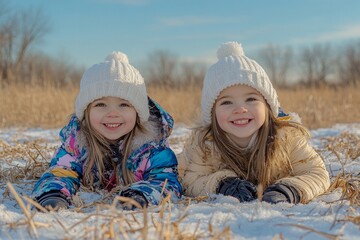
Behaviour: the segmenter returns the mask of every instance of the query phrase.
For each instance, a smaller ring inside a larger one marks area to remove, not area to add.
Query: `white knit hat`
[[[76,116],[80,119],[83,118],[86,107],[95,100],[104,97],[118,97],[129,101],[135,108],[139,116],[141,122],[147,121],[149,117],[148,101],[146,87],[143,78],[137,69],[130,65],[127,56],[121,52],[113,52],[108,56],[106,57],[105,61],[92,66],[84,72],[80,84],[80,90],[76,100],[75,109]]]
[[[245,56],[242,46],[236,42],[229,42],[221,45],[217,52],[218,62],[211,66],[207,72],[204,80],[202,92],[202,118],[204,123],[209,124],[211,123],[211,112],[214,104],[221,91],[228,87],[239,84],[247,85],[256,89],[262,94],[269,105],[274,116],[277,117],[279,105],[277,94],[263,68],[255,61]]]

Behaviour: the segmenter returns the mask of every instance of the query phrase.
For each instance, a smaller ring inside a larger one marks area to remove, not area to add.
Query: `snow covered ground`
[[[199,238],[204,239],[360,239],[360,212],[359,205],[342,198],[342,192],[340,188],[317,198],[305,205],[294,205],[285,203],[274,205],[260,202],[240,203],[235,198],[216,195],[212,195],[205,199],[188,199],[176,204],[166,204],[148,209],[145,213],[141,211],[132,211],[124,212],[118,209],[112,209],[107,205],[90,205],[95,201],[105,202],[104,194],[81,191],[78,199],[84,207],[47,213],[23,210],[8,187],[5,179],[0,179],[0,239],[146,239],[173,239],[178,238],[195,239]],[[360,123],[340,124],[328,129],[317,129],[312,131],[312,143],[324,158],[333,181],[340,172],[351,178],[348,182],[358,183],[360,175],[360,157],[354,151],[358,153],[359,149]],[[26,149],[20,150],[22,144],[28,146],[34,143],[52,150],[58,143],[58,129],[51,130],[10,128],[12,129],[0,129],[0,172],[12,169],[9,173],[26,169],[25,154],[28,158],[39,159],[38,155],[34,156]],[[176,126],[171,138],[171,146],[177,154],[181,151],[184,140],[190,131],[184,126]],[[28,204],[24,197],[29,196],[35,180],[27,180],[21,179],[17,181],[13,180],[12,185],[27,206]],[[14,153],[15,159],[9,161],[7,153],[1,155],[1,151],[10,151],[11,147],[19,152]],[[43,154],[40,158],[47,158],[51,153]],[[355,142],[350,143],[345,139],[355,139]],[[354,189],[357,194],[359,189]]]

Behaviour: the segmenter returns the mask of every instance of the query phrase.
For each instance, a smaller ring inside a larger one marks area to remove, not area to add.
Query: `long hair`
[[[266,116],[265,121],[258,131],[256,141],[250,148],[245,150],[234,142],[220,127],[217,122],[214,109],[215,103],[212,112],[212,119],[211,124],[203,127],[198,127],[196,131],[199,131],[199,140],[202,151],[206,154],[206,147],[208,142],[212,143],[213,150],[218,152],[224,164],[231,169],[241,178],[249,181],[255,184],[261,184],[264,188],[276,180],[281,169],[286,169],[289,173],[291,168],[285,147],[279,144],[277,133],[280,128],[287,126],[294,127],[300,130],[305,135],[309,134],[307,130],[301,124],[290,121],[283,121],[276,119],[273,115],[269,106],[266,107]]]
[[[92,187],[94,183],[94,178],[92,172],[93,167],[95,166],[98,172],[101,184],[104,184],[105,179],[104,174],[106,167],[110,165],[117,173],[120,171],[119,167],[121,166],[122,177],[125,185],[135,182],[135,177],[131,170],[126,167],[126,161],[131,153],[132,141],[137,130],[138,131],[144,131],[144,129],[140,123],[140,120],[138,116],[136,118],[136,122],[135,126],[129,133],[122,137],[124,141],[124,148],[121,154],[122,158],[121,160],[121,164],[117,166],[111,161],[109,161],[109,156],[111,156],[112,152],[110,145],[113,143],[117,144],[120,139],[114,141],[110,141],[106,139],[91,126],[90,121],[90,116],[89,112],[90,108],[90,104],[84,112],[84,116],[80,123],[80,128],[85,137],[87,146],[87,150],[88,154],[85,161],[85,169],[83,177],[83,184],[88,187]],[[117,184],[119,183],[118,174],[115,174]]]

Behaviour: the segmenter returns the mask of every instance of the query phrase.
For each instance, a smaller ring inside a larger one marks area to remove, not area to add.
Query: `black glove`
[[[244,180],[243,180],[237,177],[230,177],[222,180],[219,185],[217,192],[219,194],[227,195],[235,197],[241,202],[247,202],[256,199],[256,191],[257,193],[256,186],[252,183],[248,181]]]
[[[262,200],[269,203],[274,204],[281,202],[287,202],[291,203],[296,204],[300,202],[300,195],[298,191],[292,186],[287,185],[280,183],[269,186],[265,191],[264,191]]]
[[[129,189],[124,191],[119,195],[129,198],[130,198],[136,201],[142,208],[146,208],[148,205],[148,203],[146,199],[141,192],[135,190]],[[135,210],[136,208],[137,207],[132,204],[127,202],[128,203],[122,203],[124,211],[125,210]]]
[[[35,200],[39,203],[39,204],[45,208],[49,208],[50,205],[54,210],[57,210],[61,208],[65,208],[65,209],[69,208],[70,204],[65,195],[59,191],[50,191],[43,194]]]

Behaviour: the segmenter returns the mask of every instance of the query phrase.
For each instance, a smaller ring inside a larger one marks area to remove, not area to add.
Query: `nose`
[[[240,106],[240,104],[238,105],[234,108],[233,113],[244,113],[248,111],[246,107],[245,106],[241,104]]]
[[[108,117],[118,117],[120,114],[119,110],[117,108],[111,107],[113,108],[110,108],[107,114]]]

